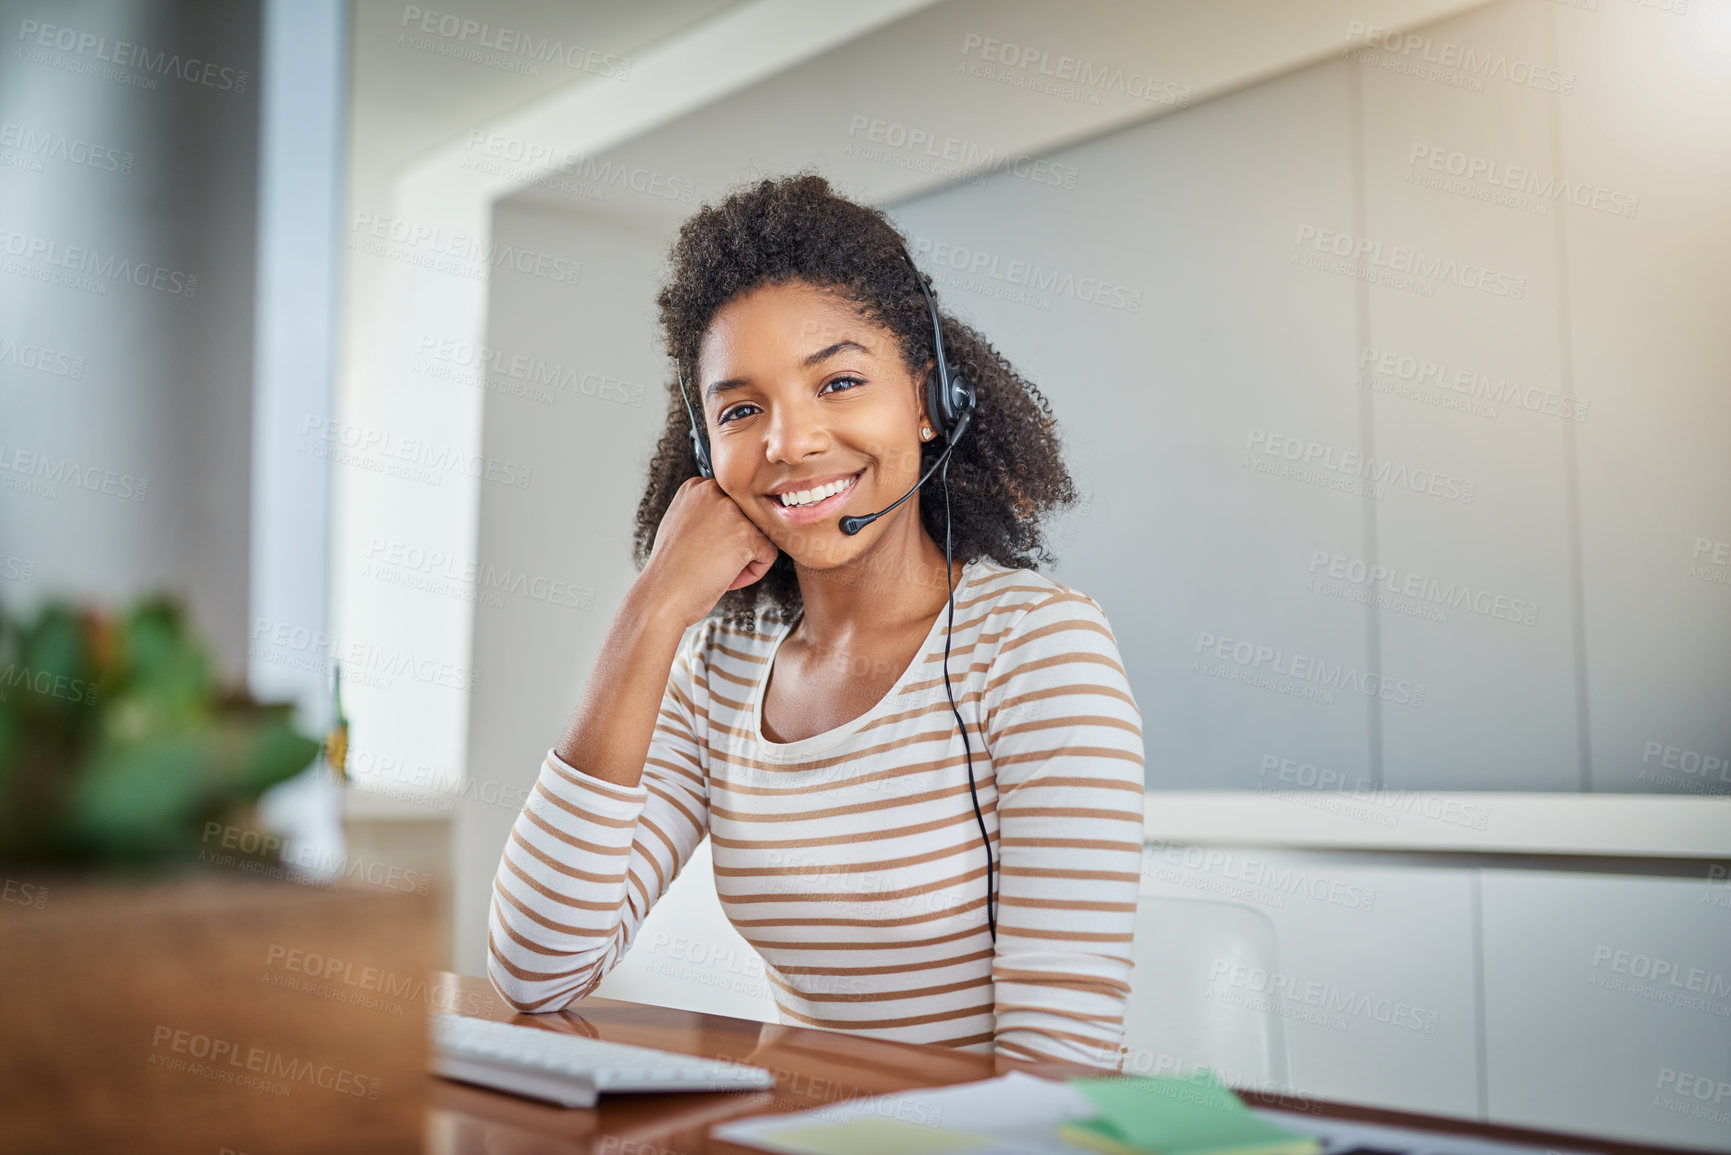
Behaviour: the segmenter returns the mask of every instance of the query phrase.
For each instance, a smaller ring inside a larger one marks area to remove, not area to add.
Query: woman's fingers
[[[729,588],[730,590],[737,589],[753,584],[762,578],[773,565],[778,555],[776,547],[760,534],[759,537],[760,553],[749,562]],[[762,549],[767,549],[767,557],[763,554]]]

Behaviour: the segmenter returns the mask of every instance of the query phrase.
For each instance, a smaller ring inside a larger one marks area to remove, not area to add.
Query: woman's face
[[[907,516],[917,526],[917,495],[851,537],[840,532],[841,516],[873,514],[904,495],[918,479],[925,415],[922,379],[909,375],[891,332],[861,317],[854,306],[801,280],[756,289],[719,309],[699,343],[698,381],[716,481],[765,535],[802,566],[823,569],[852,561]],[[817,489],[833,483],[846,488],[802,508],[785,506],[779,494]]]

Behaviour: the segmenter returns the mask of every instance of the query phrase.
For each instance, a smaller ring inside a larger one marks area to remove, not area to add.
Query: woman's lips
[[[771,496],[766,498],[781,518],[788,523],[797,525],[808,524],[823,520],[840,509],[857,487],[858,482],[863,475],[864,469],[851,479],[846,488],[814,504],[796,507],[784,506],[778,497]]]

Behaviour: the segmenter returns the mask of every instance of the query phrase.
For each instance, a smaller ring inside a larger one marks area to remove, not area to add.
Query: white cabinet
[[[1609,1134],[1654,1142],[1731,1149],[1731,907],[1726,883],[1597,874],[1485,870],[1483,874],[1485,1054],[1489,1117],[1499,1122]]]
[[[1278,928],[1278,976],[1223,976],[1209,996],[1241,1001],[1279,986],[1294,1092],[1330,1099],[1665,1144],[1731,1151],[1731,883],[1593,872],[1561,872],[1448,865],[1383,856],[1155,844],[1145,854],[1143,894],[1241,902],[1264,912]]]

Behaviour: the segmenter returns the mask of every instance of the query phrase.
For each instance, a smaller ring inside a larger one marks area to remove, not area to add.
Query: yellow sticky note
[[[776,1130],[772,1137],[776,1144],[797,1147],[810,1155],[879,1155],[892,1151],[902,1155],[934,1155],[938,1153],[963,1152],[991,1145],[990,1137],[958,1131],[925,1127],[877,1116],[862,1116],[845,1123],[820,1124]]]

